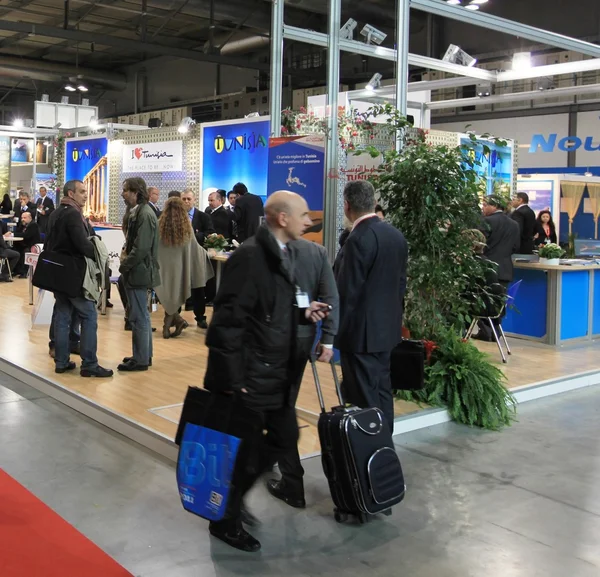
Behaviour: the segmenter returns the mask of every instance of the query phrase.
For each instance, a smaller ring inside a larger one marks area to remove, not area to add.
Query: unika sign
[[[568,136],[559,140],[558,135],[556,133],[546,136],[538,134],[533,136],[529,150],[531,154],[539,152],[548,153],[554,152],[556,148],[564,152],[571,152],[582,148],[587,151],[592,152],[600,151],[600,143],[594,143],[594,137],[589,136],[584,139],[576,136]]]

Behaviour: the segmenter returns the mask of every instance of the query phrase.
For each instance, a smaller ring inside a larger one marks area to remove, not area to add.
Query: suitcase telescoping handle
[[[317,369],[317,354],[312,353],[310,358],[311,366],[313,374],[318,397],[322,413],[327,412],[325,405],[321,384]],[[331,359],[330,364],[332,370],[335,387],[340,406],[344,406],[344,403],[339,380],[334,361]]]

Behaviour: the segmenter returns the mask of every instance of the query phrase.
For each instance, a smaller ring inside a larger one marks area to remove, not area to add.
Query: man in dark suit
[[[506,205],[504,199],[492,195],[485,198],[483,203],[484,225],[482,232],[486,235],[486,247],[484,251],[484,257],[498,265],[498,280],[506,289],[513,278],[513,269],[512,254],[518,252],[521,238],[518,224],[505,213]],[[479,322],[479,333],[473,338],[486,341],[493,341],[491,329],[487,323]],[[500,324],[502,319],[498,319],[495,324]]]
[[[155,214],[158,220],[161,215],[161,211],[158,206],[159,199],[160,195],[158,188],[154,187],[150,187],[147,189],[149,196],[149,200],[148,204]]]
[[[24,263],[25,253],[30,252],[32,247],[36,244],[41,243],[40,231],[37,223],[33,221],[31,213],[27,211],[22,213],[21,221],[17,227],[16,226],[15,236],[23,238],[23,240],[16,243],[20,255],[19,262],[17,266],[17,270],[21,276],[21,278],[25,278],[27,276]]]
[[[202,246],[207,236],[215,233],[211,217],[205,213],[195,208],[195,197],[194,192],[188,189],[182,194],[181,198],[187,210],[197,242]],[[193,310],[198,327],[204,329],[208,328],[205,314],[206,310],[206,294],[205,287],[193,288],[191,296],[185,304],[185,310]]]
[[[38,198],[36,203],[37,211],[37,222],[41,233],[45,234],[49,218],[51,214],[55,209],[53,200],[47,196],[47,188],[42,186],[39,190],[40,198]]]
[[[533,254],[536,217],[535,213],[529,206],[529,196],[525,193],[517,193],[516,197],[513,201],[514,210],[511,216],[514,221],[518,224],[520,233],[520,246],[517,252],[520,254]]]
[[[22,214],[29,212],[32,216],[32,220],[35,221],[37,213],[37,208],[35,204],[30,200],[30,194],[24,191],[20,191],[19,196],[19,202],[14,212],[14,221],[20,224]]]
[[[249,193],[247,187],[242,183],[238,183],[233,187],[233,191],[237,196],[234,217],[237,224],[237,240],[241,243],[253,236],[256,232],[264,215],[264,208],[261,198],[253,194]]]
[[[221,235],[228,239],[232,239],[232,213],[225,209],[225,191],[218,190],[209,195],[209,201],[210,215],[216,233]]]
[[[368,181],[349,182],[344,191],[344,208],[346,216],[353,224],[353,228],[345,243],[335,272],[340,298],[340,323],[334,346],[340,351],[343,376],[343,390],[346,401],[363,408],[376,407],[382,410],[388,426],[393,430],[394,417],[393,398],[390,379],[390,366],[391,352],[402,338],[403,299],[406,289],[406,273],[408,253],[408,246],[402,233],[389,224],[379,219],[375,212],[376,201],[374,188]]]

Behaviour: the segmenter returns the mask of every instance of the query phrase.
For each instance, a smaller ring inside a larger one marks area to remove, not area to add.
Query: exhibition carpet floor
[[[5,577],[131,577],[133,576],[77,530],[1,469],[0,470],[0,562],[0,576]]]

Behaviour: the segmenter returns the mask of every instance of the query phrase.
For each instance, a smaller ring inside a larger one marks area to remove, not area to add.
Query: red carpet
[[[132,577],[132,575],[21,485],[0,469],[0,577]]]

